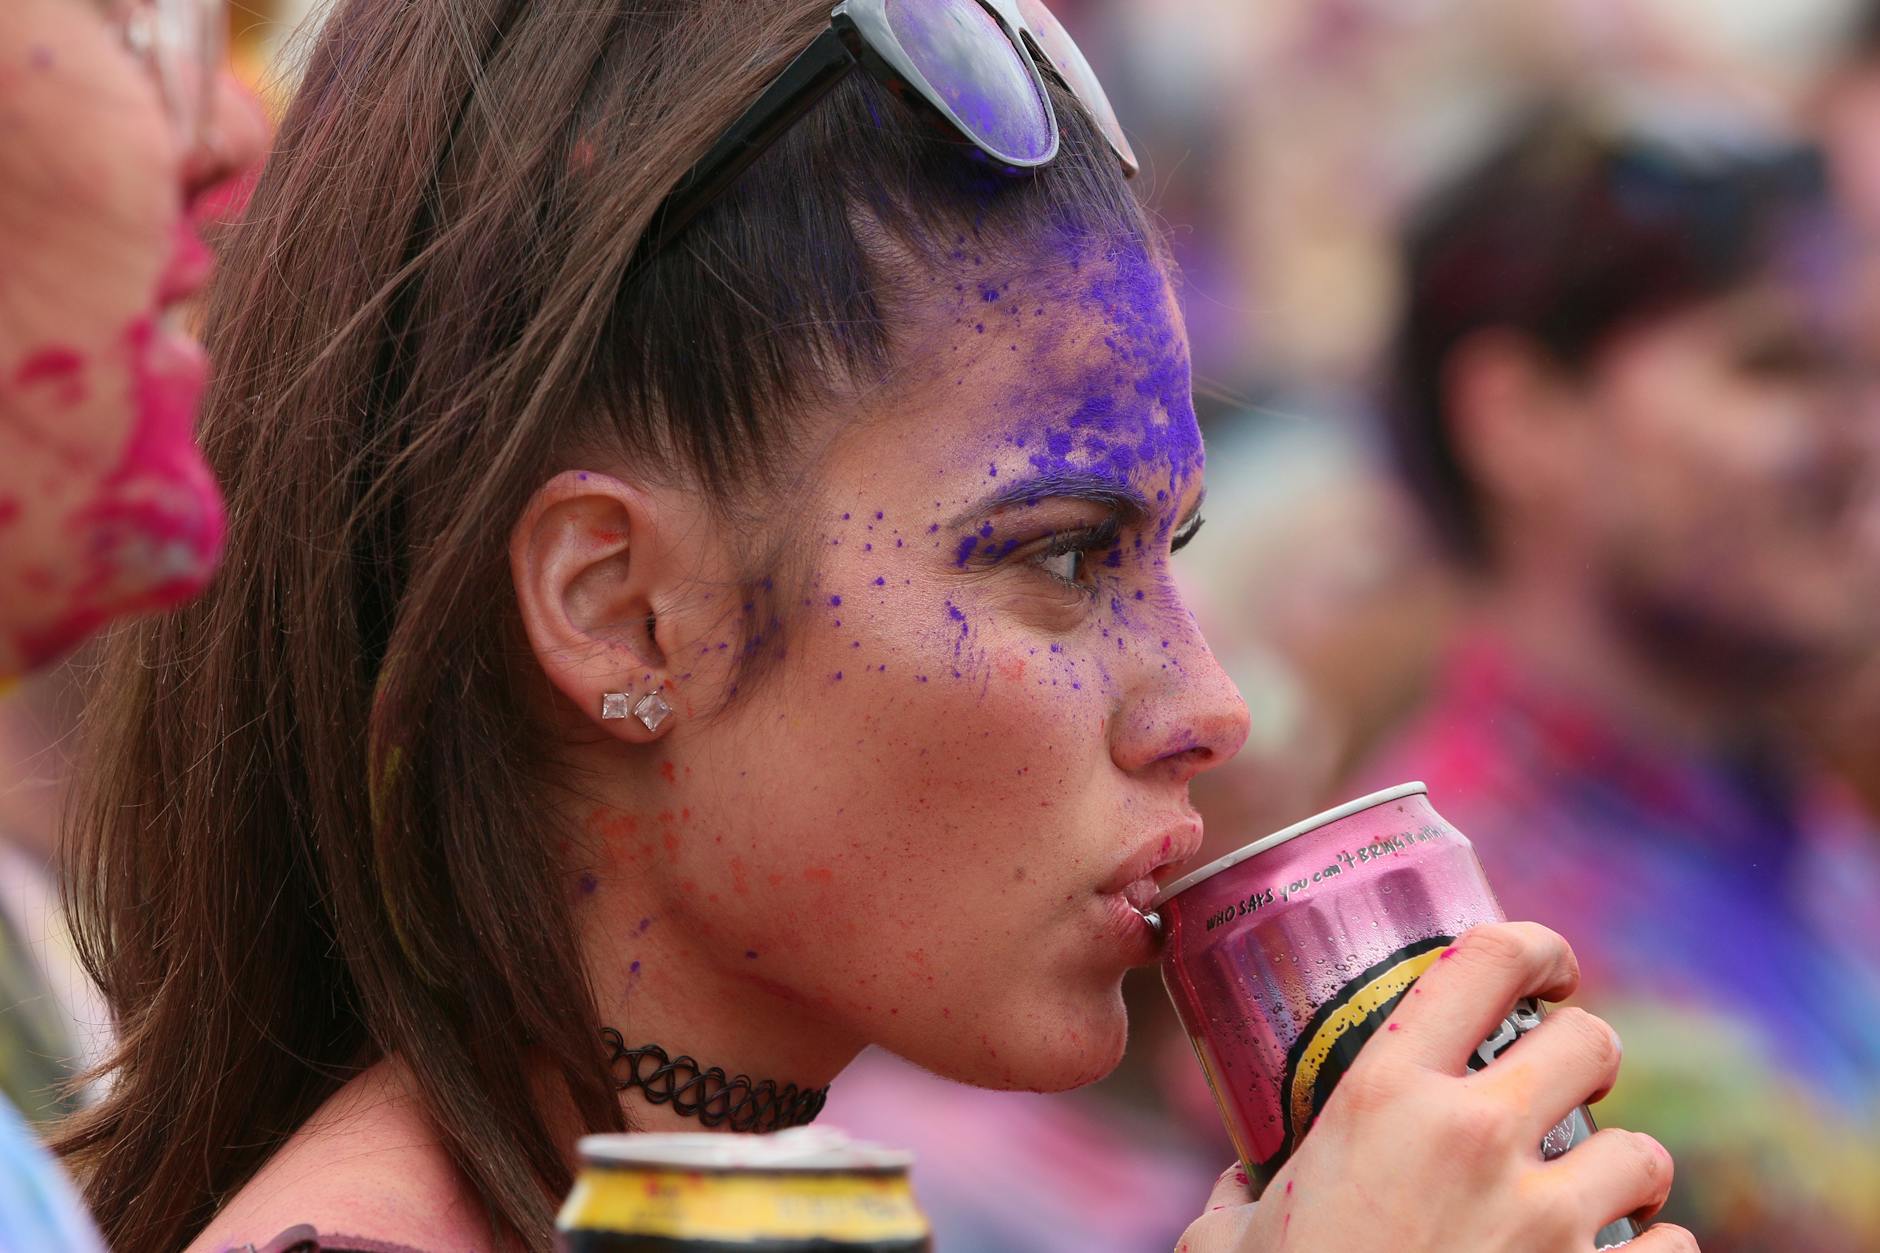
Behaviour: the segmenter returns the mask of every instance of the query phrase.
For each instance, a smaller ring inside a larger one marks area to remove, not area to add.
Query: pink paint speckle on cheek
[[[55,405],[66,408],[82,403],[89,393],[84,375],[86,362],[82,353],[68,347],[52,346],[34,353],[21,363],[14,375],[14,384],[24,392],[50,391]]]
[[[27,358],[16,371],[14,383],[23,389],[51,382],[63,381],[82,371],[84,364],[83,356],[72,348],[52,347],[37,352]]]

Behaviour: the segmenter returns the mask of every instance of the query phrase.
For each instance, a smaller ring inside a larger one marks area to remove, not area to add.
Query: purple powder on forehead
[[[1191,371],[1186,341],[1169,304],[1165,274],[1153,253],[1139,239],[1110,243],[1067,232],[1061,239],[1063,253],[1079,277],[1067,296],[1106,324],[1101,342],[1107,353],[1106,369],[1084,366],[1063,379],[1044,378],[1019,401],[1025,411],[1062,415],[1027,422],[1007,434],[1009,445],[1026,448],[1032,468],[1047,475],[1085,476],[1094,471],[1147,492],[1160,491],[1162,501],[1178,495],[1202,465],[1203,451],[1193,405]],[[1103,265],[1082,266],[1101,247]],[[1163,477],[1139,482],[1146,471]]]
[[[830,605],[834,607],[839,607],[843,604],[841,596],[835,595],[830,597]]]
[[[873,584],[878,587],[885,586],[886,582],[885,577],[877,577]]]

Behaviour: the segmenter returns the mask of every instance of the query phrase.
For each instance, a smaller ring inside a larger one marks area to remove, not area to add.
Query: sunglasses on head
[[[944,128],[969,142],[996,167],[1019,173],[1048,164],[1059,152],[1059,125],[1042,77],[1047,71],[1070,92],[1102,132],[1129,177],[1139,166],[1107,97],[1082,52],[1041,0],[843,0],[832,12],[829,27],[798,55],[684,176],[655,213],[638,252],[642,260],[659,253],[799,119],[858,66]]]

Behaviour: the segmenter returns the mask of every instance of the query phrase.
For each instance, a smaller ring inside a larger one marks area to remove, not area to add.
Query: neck
[[[720,1069],[728,1078],[747,1077],[754,1084],[810,1091],[828,1086],[866,1043],[843,1030],[822,1007],[806,1003],[764,972],[762,955],[738,949],[733,960],[718,956],[728,942],[693,911],[677,911],[651,900],[631,880],[613,886],[603,880],[581,898],[583,940],[605,1025],[618,1033],[624,1050],[654,1044],[672,1060],[689,1056],[700,1070]],[[620,1094],[628,1126],[644,1131],[732,1130],[728,1124],[713,1128],[676,1108],[680,1102],[655,1102],[639,1087],[629,1087]],[[617,1077],[627,1078],[630,1062],[616,1063]],[[640,1074],[649,1074],[658,1062],[642,1059]],[[608,1045],[597,1037],[596,1049],[607,1053]]]

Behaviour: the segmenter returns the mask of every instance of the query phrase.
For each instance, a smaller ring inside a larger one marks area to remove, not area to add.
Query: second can
[[[1464,930],[1505,919],[1468,840],[1432,809],[1422,784],[1412,783],[1362,798],[1267,837],[1169,885],[1153,904],[1167,939],[1161,971],[1257,1196],[1297,1149],[1337,1083],[1414,982]],[[1542,1019],[1539,1004],[1526,1000],[1513,1007],[1499,1030],[1481,1045],[1469,1065],[1480,1070]],[[1583,1107],[1569,1115],[1539,1146],[1542,1156],[1556,1157],[1595,1132],[1591,1116]],[[1607,1247],[1639,1234],[1635,1225],[1624,1219],[1599,1232],[1598,1246]]]

